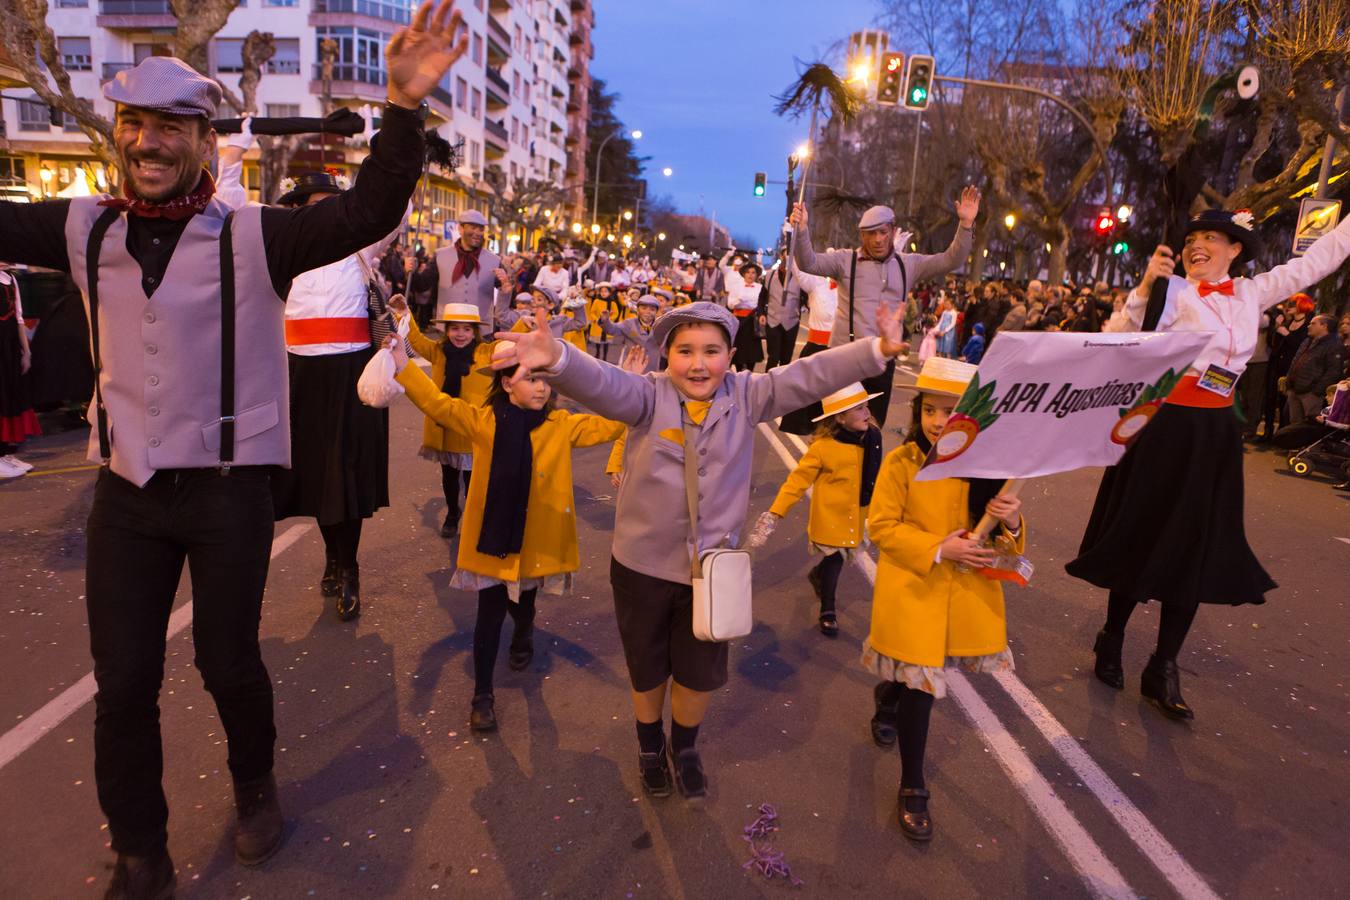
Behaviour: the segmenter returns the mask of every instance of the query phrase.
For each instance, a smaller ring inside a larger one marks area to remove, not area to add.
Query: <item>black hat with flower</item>
[[[297,177],[284,179],[281,185],[282,194],[278,199],[278,204],[284,206],[296,206],[304,204],[308,197],[316,193],[335,194],[342,193],[350,187],[350,182],[346,175],[334,170],[304,172]]]
[[[1260,250],[1260,242],[1254,230],[1254,217],[1250,210],[1244,209],[1232,212],[1216,209],[1210,209],[1202,212],[1190,220],[1186,229],[1186,235],[1199,231],[1212,231],[1224,234],[1234,241],[1242,245],[1243,251],[1234,262],[1238,264],[1251,261]]]

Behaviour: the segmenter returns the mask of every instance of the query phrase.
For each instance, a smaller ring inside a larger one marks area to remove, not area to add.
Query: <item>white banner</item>
[[[1020,478],[1040,476],[1086,467],[1114,465],[1212,336],[1206,332],[1119,333],[1057,333],[1017,332],[998,334],[980,363],[977,375],[959,401],[917,479],[932,480],[949,477]]]

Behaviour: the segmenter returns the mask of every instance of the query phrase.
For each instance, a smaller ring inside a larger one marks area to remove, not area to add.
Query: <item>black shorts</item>
[[[670,678],[683,687],[700,692],[712,691],[724,686],[728,678],[728,645],[724,642],[701,641],[694,636],[692,625],[692,590],[690,586],[639,573],[611,559],[611,580],[617,622],[633,689],[638,692],[649,691],[661,686]]]

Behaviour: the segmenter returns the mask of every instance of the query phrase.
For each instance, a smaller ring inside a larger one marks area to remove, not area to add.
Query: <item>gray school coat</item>
[[[672,582],[690,585],[691,531],[684,472],[683,411],[681,398],[666,372],[635,375],[595,359],[562,341],[563,355],[557,364],[546,372],[557,390],[599,414],[629,426],[612,548],[613,557],[629,569]],[[738,546],[748,509],[755,426],[804,406],[850,384],[881,373],[887,363],[875,338],[816,354],[763,373],[727,372],[702,425],[695,427],[699,497],[698,551]]]

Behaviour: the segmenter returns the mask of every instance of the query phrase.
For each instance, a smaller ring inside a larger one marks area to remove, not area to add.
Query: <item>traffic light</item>
[[[889,51],[881,55],[879,72],[877,84],[877,103],[883,105],[896,105],[899,101],[903,86],[904,67],[905,53]]]
[[[903,102],[906,108],[922,111],[928,108],[931,98],[931,85],[934,69],[934,59],[930,56],[914,56],[909,59],[905,80],[905,88]]]
[[[766,190],[766,173],[762,172],[755,173],[754,190],[754,196],[758,198],[765,196]]]
[[[1129,251],[1129,246],[1128,242],[1122,240],[1115,243],[1112,248],[1112,255],[1123,255]]]
[[[1098,214],[1094,222],[1093,227],[1095,234],[1099,237],[1104,239],[1110,236],[1116,227],[1116,221],[1112,213],[1108,209],[1103,209]]]

